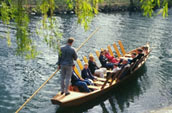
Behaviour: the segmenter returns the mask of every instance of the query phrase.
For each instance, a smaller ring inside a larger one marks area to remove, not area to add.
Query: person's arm
[[[103,56],[101,54],[99,57],[100,63],[103,63],[104,61]]]
[[[61,57],[61,48],[60,51],[57,53],[59,54],[58,59],[57,66],[58,64],[58,69],[60,69]]]
[[[86,78],[86,74],[84,68],[81,72],[81,75],[84,80]]]
[[[99,66],[95,63],[97,62],[94,62],[95,68],[98,69],[101,67],[97,67]]]
[[[91,73],[89,69],[87,69],[89,75],[92,80],[96,79],[95,78]]]
[[[76,52],[74,48],[74,50],[73,59],[76,60],[77,60],[77,56],[78,57]]]
[[[88,67],[93,75],[94,71],[93,63],[89,61],[88,63],[89,65]]]
[[[114,57],[109,54],[107,54],[105,55],[108,60],[112,60]]]
[[[75,81],[79,81],[80,79],[74,71],[72,73],[72,79]]]

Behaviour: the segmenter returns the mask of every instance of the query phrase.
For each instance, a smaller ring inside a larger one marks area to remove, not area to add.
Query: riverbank
[[[115,0],[117,1],[113,0],[109,1],[108,0],[104,0],[104,1],[103,3],[99,3],[98,8],[99,12],[105,12],[103,13],[122,11],[141,11],[141,5],[139,1],[137,0],[135,0],[135,3],[134,1],[132,7],[130,1],[131,0]],[[56,14],[61,13],[59,14],[64,13],[73,13],[76,11],[72,10],[69,10],[65,7],[67,6],[62,5],[64,6],[59,6],[55,11]]]
[[[131,0],[104,0],[104,2],[100,3],[99,2],[98,8],[99,12],[103,12],[105,13],[117,11],[141,11],[140,5],[141,7],[139,0],[137,0],[133,1],[133,5],[131,7]],[[70,10],[67,7],[67,3],[66,5],[65,1],[59,1],[57,0],[55,4],[56,4],[59,6],[55,8],[54,13],[55,14],[68,14],[75,13],[74,9]],[[27,9],[29,6],[29,9],[31,13],[32,14],[37,15],[41,15],[41,10],[40,12],[39,8],[37,8],[36,4],[32,3],[31,5],[27,5]]]
[[[134,11],[134,12],[138,11],[142,11],[141,6],[140,0],[105,0],[103,1],[105,2],[99,3],[98,7],[99,12],[107,13],[111,12],[126,11]],[[65,1],[62,1],[56,0],[55,5],[56,3],[57,7],[55,7],[54,14],[70,14],[75,13],[74,9],[70,10],[67,7],[67,5]],[[30,3],[32,4],[25,6],[30,9],[30,14],[35,15],[41,15],[41,11],[39,9],[36,4],[41,4],[39,3]],[[170,0],[168,4],[170,8],[172,5],[172,1],[171,2]]]

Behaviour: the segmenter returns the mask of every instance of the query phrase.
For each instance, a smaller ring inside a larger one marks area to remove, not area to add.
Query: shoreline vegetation
[[[98,11],[101,12],[106,13],[110,12],[131,11],[135,12],[138,11],[140,12],[144,10],[141,9],[141,4],[140,0],[104,0],[104,2],[100,3],[99,3],[98,7]],[[56,3],[54,3],[58,6],[56,8],[55,6],[54,14],[71,14],[75,13],[74,9],[68,9],[68,7],[66,3],[66,1],[64,1],[56,0]],[[30,2],[30,4],[24,6],[27,7],[29,9],[29,13],[32,15],[41,15],[41,11],[37,10],[38,9],[36,4],[40,4],[39,3],[35,1],[36,2]],[[169,8],[172,7],[172,1],[170,2],[169,0],[168,6]],[[153,8],[156,9],[158,9],[158,7]]]
[[[132,6],[131,7],[130,2],[121,2],[119,3],[103,3],[99,4],[98,9],[99,12],[107,13],[109,12],[126,11],[141,11],[141,9],[140,5],[136,5]],[[66,5],[62,4],[64,5],[59,5],[59,6],[55,8],[54,13],[55,14],[72,14],[76,12],[72,9],[68,9]],[[25,7],[29,7],[30,11],[29,11],[31,15],[41,15],[41,13],[38,9],[37,11],[36,8],[37,6],[33,4],[29,5],[26,6],[25,4]]]

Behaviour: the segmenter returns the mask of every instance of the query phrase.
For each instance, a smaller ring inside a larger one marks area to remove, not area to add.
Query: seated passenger
[[[86,63],[84,64],[84,68],[81,72],[81,75],[83,79],[88,80],[93,84],[93,81],[96,80],[96,77],[94,77],[88,67],[88,63]]]
[[[126,68],[129,68],[130,66],[129,62],[127,62],[129,61],[125,59],[122,61],[121,70],[122,70]],[[121,74],[119,78],[120,80],[125,76],[128,74],[128,70],[124,70]]]
[[[111,56],[109,52],[106,50],[104,50],[105,54],[105,56],[108,60],[109,62],[114,63],[118,63],[120,61],[117,59],[113,57],[115,56]]]
[[[102,51],[100,53],[99,59],[102,66],[103,67],[107,68],[108,69],[113,69],[113,65],[115,65],[113,63],[109,63],[106,57],[105,58],[105,53],[106,52]]]
[[[136,53],[134,52],[132,53],[131,54],[131,58],[128,58],[129,65],[130,64],[135,63],[137,59],[136,57]]]
[[[136,61],[136,60],[140,60],[144,55],[142,52],[144,51],[141,49],[137,49],[138,56],[137,54],[137,57],[135,52],[133,53],[132,54],[132,60],[129,60],[130,64],[133,63],[137,62]]]
[[[118,66],[122,69],[126,67],[130,67],[129,61],[127,59],[123,59],[121,64],[119,65],[118,63]]]
[[[80,79],[74,71],[75,70],[73,70],[71,80],[71,82],[73,86],[77,86],[78,87],[80,91],[85,92],[90,92],[89,87],[88,89],[87,85],[90,85],[90,81],[82,79]],[[74,69],[75,66],[73,66],[73,69]]]
[[[148,54],[148,46],[144,46],[140,48],[143,50],[144,55]]]
[[[112,71],[114,72],[112,73],[115,73],[120,70],[122,69],[118,67],[118,64],[114,64],[114,67]]]
[[[139,59],[140,59],[144,56],[143,51],[142,49],[137,49],[138,56],[137,54],[136,58]]]
[[[93,56],[89,56],[88,66],[90,70],[93,75],[98,75],[100,77],[104,78],[104,74],[106,74],[107,69],[105,68],[99,68],[94,60]]]

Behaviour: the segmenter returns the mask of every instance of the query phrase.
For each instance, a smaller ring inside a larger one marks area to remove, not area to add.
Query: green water
[[[90,33],[98,27],[102,27],[85,45],[78,53],[80,59],[84,55],[88,55],[91,51],[95,56],[95,50],[108,47],[106,45],[111,45],[119,40],[123,42],[124,48],[128,51],[145,44],[147,42],[149,42],[153,49],[145,65],[136,73],[137,77],[134,78],[113,91],[100,98],[99,98],[92,102],[76,108],[65,109],[61,109],[56,105],[52,105],[50,100],[60,89],[60,75],[59,73],[51,80],[48,83],[22,110],[21,113],[70,113],[82,113],[80,112],[89,113],[144,113],[156,109],[172,105],[172,66],[172,15],[171,13],[167,19],[164,19],[160,16],[149,18],[144,17],[139,13],[131,13],[127,12],[123,13],[117,13],[105,14],[101,13],[97,16],[96,16],[91,24],[90,29],[86,33],[76,22],[76,17],[72,15],[57,15],[61,32],[63,32],[64,37],[62,41],[64,43],[69,36],[75,37],[74,47],[78,47]],[[38,40],[35,31],[35,26],[39,21],[41,17],[33,17],[30,26],[32,34],[38,46],[38,50],[43,52],[36,59],[27,61],[22,58],[15,55],[15,44],[13,44],[11,48],[8,48],[5,39],[0,39],[0,113],[14,113],[25,101],[56,69],[55,63],[57,62],[58,55],[50,49],[42,42]],[[12,42],[15,42],[15,34],[16,30],[12,22],[11,27],[11,32]],[[0,27],[0,35],[5,35],[5,29],[1,22]],[[97,59],[96,60],[98,64],[100,64]]]

